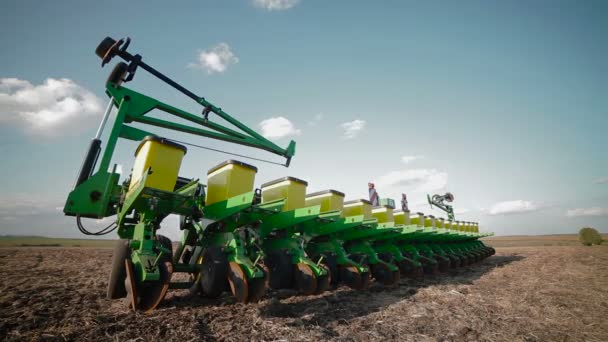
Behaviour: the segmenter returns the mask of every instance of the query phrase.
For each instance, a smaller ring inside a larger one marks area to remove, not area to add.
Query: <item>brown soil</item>
[[[286,341],[334,340],[339,341],[399,340],[414,341],[608,341],[608,248],[604,246],[577,247],[519,247],[499,248],[497,255],[479,263],[435,278],[418,281],[403,280],[397,289],[384,289],[376,285],[361,293],[344,288],[318,296],[298,297],[287,291],[275,293],[258,304],[237,304],[227,295],[217,300],[191,297],[184,291],[173,291],[154,313],[147,315],[128,311],[122,301],[105,300],[105,289],[111,254],[110,249],[74,248],[0,248],[0,340],[184,340],[241,341],[245,340]]]

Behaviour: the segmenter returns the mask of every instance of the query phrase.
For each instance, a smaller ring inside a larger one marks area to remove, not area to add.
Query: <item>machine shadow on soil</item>
[[[371,313],[380,311],[393,304],[416,295],[421,289],[433,286],[450,285],[470,285],[487,273],[526,258],[520,255],[497,255],[478,264],[474,267],[452,270],[446,274],[420,279],[403,279],[396,287],[388,288],[378,284],[372,284],[367,291],[357,291],[342,287],[332,292],[328,292],[322,295],[306,297],[297,297],[297,292],[293,290],[283,290],[271,291],[265,301],[260,302],[257,307],[260,317],[267,319],[295,319],[290,325],[315,325],[323,328],[328,336],[336,335],[331,331],[331,327],[334,323],[347,322],[354,318],[367,316]],[[227,294],[217,299],[209,299],[186,295],[184,296],[174,296],[164,302],[162,306],[181,308],[203,305],[219,306],[223,305],[236,306],[242,306]],[[207,325],[208,317],[200,320],[197,327],[202,336],[208,336],[209,329]]]
[[[474,267],[463,270],[454,270],[445,275],[441,275],[420,280],[410,279],[404,280],[397,286],[393,288],[387,288],[377,284],[370,287],[368,291],[359,291],[347,290],[330,293],[308,300],[293,303],[272,299],[259,308],[262,317],[300,317],[305,313],[310,322],[324,327],[337,320],[349,320],[356,317],[365,316],[372,312],[378,311],[392,304],[413,296],[421,289],[429,286],[454,284],[465,285],[470,285],[486,273],[498,267],[502,267],[525,258],[514,254],[513,256],[496,256],[486,262],[479,264]],[[276,298],[282,298],[279,293]],[[379,293],[383,295],[378,298]],[[352,305],[358,303],[362,305]]]

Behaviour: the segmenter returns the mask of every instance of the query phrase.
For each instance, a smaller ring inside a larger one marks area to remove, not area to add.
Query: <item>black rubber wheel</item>
[[[168,254],[164,253],[160,260],[167,261],[171,261],[172,263],[173,257],[173,248],[171,240],[167,237],[166,236],[157,234],[156,238],[164,248],[168,249],[171,252]]]
[[[300,294],[305,295],[311,295],[316,293],[317,287],[317,279],[315,275],[310,266],[304,263],[298,263],[297,265],[293,265],[294,273],[294,287]]]
[[[264,264],[268,267],[270,273],[269,278],[269,286],[273,289],[279,289],[292,288],[294,276],[294,265],[292,264],[290,255],[285,252],[274,251],[267,254],[264,260]]]
[[[316,294],[320,294],[324,292],[330,288],[331,278],[332,280],[332,275],[330,270],[327,266],[323,265],[321,265],[322,269],[323,267],[327,273],[323,276],[317,277],[317,288],[315,292]]]
[[[450,263],[449,259],[439,255],[435,255],[435,259],[437,262],[438,263],[440,272],[445,272],[449,270],[450,268]]]
[[[421,264],[415,261],[408,258],[405,258],[405,259],[399,262],[398,265],[399,268],[401,273],[402,274],[407,277],[412,278],[417,278],[421,277],[423,273],[423,269]]]
[[[434,276],[439,275],[440,271],[440,268],[439,263],[434,263],[430,274]]]
[[[330,285],[335,286],[339,283],[340,279],[336,257],[332,255],[329,255],[324,257],[324,259],[322,263],[328,270],[329,268],[330,276]]]
[[[361,274],[357,268],[353,266],[344,266],[340,265],[339,268],[339,274],[340,282],[349,287],[358,290],[363,288]]]
[[[460,259],[457,256],[453,255],[448,255],[447,258],[449,259],[450,263],[450,268],[454,269],[460,267],[461,265]]]
[[[258,302],[266,293],[268,288],[269,278],[269,273],[268,268],[264,265],[258,265],[264,273],[264,278],[251,278],[248,282],[249,286],[248,293],[248,302],[253,303]]]
[[[181,261],[182,263],[189,264],[191,263],[192,254],[193,252],[193,248],[190,246],[185,246],[183,252],[182,251]]]
[[[371,281],[371,276],[369,271],[361,273],[361,289],[363,290],[368,289],[369,285]]]
[[[477,258],[475,254],[471,252],[468,252],[469,265],[474,264],[477,260]]]
[[[469,265],[470,264],[470,260],[468,256],[466,255],[460,255],[461,261],[461,266],[464,267]]]
[[[101,42],[96,48],[95,53],[98,57],[103,59],[106,54],[111,47],[116,43],[116,42],[117,41],[110,37],[105,37]]]
[[[477,262],[483,260],[484,258],[483,254],[479,251],[477,251],[475,252],[476,256],[476,260]]]
[[[406,259],[404,259],[396,263],[396,266],[398,266],[400,273],[407,276],[412,270],[413,269],[411,263]]]
[[[202,262],[200,266],[200,282],[202,294],[208,297],[215,298],[219,297],[223,291],[228,287],[227,280],[229,268],[227,257],[220,247],[215,246],[211,246],[204,249]]]
[[[393,284],[390,286],[398,286],[399,284],[400,278],[401,276],[399,270],[397,270],[392,272],[392,280]]]
[[[123,62],[118,62],[112,70],[108,77],[107,82],[113,83],[114,84],[118,86],[118,85],[122,84],[125,79],[126,75],[128,71],[128,66],[127,64]]]
[[[380,283],[385,286],[392,286],[396,284],[399,280],[400,276],[399,271],[391,271],[386,264],[380,262],[375,264],[370,265],[372,276]]]
[[[248,285],[249,285],[247,303],[255,303],[259,301],[266,293],[267,289],[263,278],[250,278]]]
[[[108,281],[107,294],[107,299],[115,299],[127,297],[127,292],[125,286],[126,273],[125,262],[126,258],[130,258],[131,250],[129,246],[129,240],[124,239],[120,239],[115,242],[112,260],[112,266]]]
[[[182,254],[174,254],[173,263],[175,264],[179,263],[185,249],[182,245],[181,241],[178,241],[177,244],[176,248],[176,252],[182,250],[181,253]]]
[[[425,274],[430,275],[436,275],[439,271],[439,266],[436,260],[434,259],[429,258],[425,256],[420,256],[420,261],[422,262],[422,266]]]
[[[418,263],[412,271],[412,272],[410,275],[411,278],[415,279],[422,278],[424,275],[424,270],[422,264]]]

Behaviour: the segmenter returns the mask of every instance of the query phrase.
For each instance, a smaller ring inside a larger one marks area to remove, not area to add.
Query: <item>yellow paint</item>
[[[419,226],[423,226],[424,224],[424,215],[421,213],[417,213],[417,214],[410,218],[410,224]]]
[[[369,219],[373,218],[372,213],[372,206],[369,202],[361,201],[363,200],[359,200],[349,203],[344,203],[342,215],[346,217],[350,216],[363,215],[365,219]]]
[[[305,197],[307,185],[303,183],[288,179],[262,188],[262,202],[264,203],[284,198],[285,202],[283,209],[285,211],[295,210],[306,206]]]
[[[400,212],[395,212],[393,213],[394,223],[397,225],[407,225],[411,224],[410,221],[410,214],[409,212],[399,211]]]
[[[208,173],[207,178],[207,184],[206,205],[208,205],[229,199],[236,196],[250,192],[254,190],[254,183],[256,172],[255,168],[250,167],[236,163],[230,163]]]
[[[394,222],[393,213],[393,209],[389,207],[385,206],[381,207],[375,208],[372,209],[372,216],[378,220],[378,223],[381,223]]]
[[[308,195],[305,199],[305,207],[320,205],[321,207],[321,213],[338,210],[342,210],[344,203],[344,197],[339,194],[332,192],[328,192],[326,193],[312,196]]]
[[[145,187],[153,188],[172,192],[174,189],[183,157],[186,151],[170,144],[154,140],[146,140],[138,148],[132,174],[129,190],[136,186],[141,180],[145,172],[151,168],[151,172],[146,179]]]

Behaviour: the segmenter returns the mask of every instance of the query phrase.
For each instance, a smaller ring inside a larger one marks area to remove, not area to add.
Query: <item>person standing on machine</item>
[[[379,197],[377,191],[376,191],[374,183],[368,182],[369,199],[373,207],[374,206],[375,207],[380,205]]]

